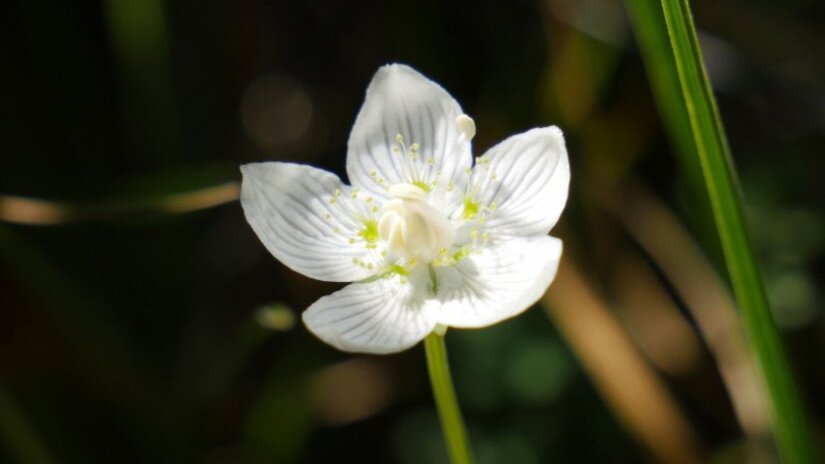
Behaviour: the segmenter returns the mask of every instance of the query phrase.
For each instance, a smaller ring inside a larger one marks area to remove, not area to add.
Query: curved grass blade
[[[749,342],[755,353],[771,402],[774,435],[783,461],[790,463],[814,463],[817,458],[817,453],[793,376],[769,307],[745,226],[738,185],[725,134],[707,75],[687,0],[662,0],[662,10],[647,8],[652,1],[634,0],[627,2],[637,15],[646,13],[649,31],[638,34],[640,41],[655,40],[655,21],[660,22],[663,13],[673,55],[671,66],[675,65],[685,111],[707,189],[734,294],[741,309],[741,315]],[[642,45],[649,56],[662,51],[654,44]],[[675,98],[670,94],[668,102],[660,102],[661,106],[673,108]],[[666,69],[661,75],[668,79]],[[669,126],[684,125],[671,122]],[[656,92],[659,99],[663,91]],[[683,139],[679,145],[685,146]]]

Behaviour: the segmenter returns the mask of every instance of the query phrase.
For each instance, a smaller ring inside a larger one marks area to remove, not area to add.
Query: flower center
[[[410,184],[396,184],[389,187],[389,193],[395,197],[384,205],[383,212],[378,222],[378,233],[380,238],[388,243],[390,250],[411,261],[415,260],[424,263],[430,263],[438,257],[441,250],[450,247],[454,239],[454,230],[442,211],[427,202],[427,193],[418,186]]]

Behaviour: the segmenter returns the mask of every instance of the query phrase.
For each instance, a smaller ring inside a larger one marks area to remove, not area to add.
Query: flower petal
[[[270,162],[243,165],[241,169],[243,175],[241,202],[247,220],[265,246],[276,258],[295,271],[318,280],[344,282],[360,280],[374,273],[368,266],[375,267],[381,259],[376,250],[367,248],[361,236],[372,211],[363,203],[352,199],[350,188],[344,185],[334,174],[310,166],[288,163]]]
[[[453,267],[436,268],[440,288],[435,299],[430,302],[434,316],[438,322],[452,327],[467,328],[483,327],[517,315],[529,307],[541,297],[555,276],[562,251],[562,241],[554,237],[542,236],[527,238],[514,238],[489,247],[482,248],[480,254],[472,254]]]
[[[303,313],[303,320],[308,329],[325,342],[343,351],[383,354],[402,351],[416,344],[434,329],[436,323],[426,314],[423,302],[426,288],[426,270],[420,269],[403,284],[401,277],[382,278],[369,282],[351,284],[339,291],[318,300]]]
[[[429,188],[440,187],[450,191],[463,192],[468,178],[467,173],[471,163],[470,142],[472,134],[467,131],[469,117],[458,118],[463,114],[458,103],[441,87],[408,66],[397,64],[385,65],[377,71],[367,90],[365,101],[355,121],[348,144],[347,171],[351,183],[379,195],[386,195],[386,188],[395,183],[426,184]],[[408,151],[417,145],[417,154]]]
[[[483,227],[496,235],[523,236],[546,235],[556,223],[566,203],[570,177],[569,163],[563,135],[557,127],[536,128],[511,137],[491,148],[473,167],[471,184],[474,191],[470,192],[473,199],[485,214],[478,216],[483,218]]]

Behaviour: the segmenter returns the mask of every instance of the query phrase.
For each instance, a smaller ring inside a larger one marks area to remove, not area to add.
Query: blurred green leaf
[[[161,0],[146,0],[135,2],[109,0],[104,3],[104,11],[115,59],[118,65],[124,105],[123,125],[131,143],[143,157],[151,157],[161,165],[179,157],[181,152],[180,131],[174,92],[167,15],[165,2]]]
[[[312,372],[319,367],[317,359],[311,356],[287,356],[274,365],[268,375],[265,383],[249,409],[244,426],[244,443],[248,462],[259,463],[277,462],[282,463],[299,462],[313,425],[311,407],[308,395]]]
[[[441,433],[438,418],[434,410],[416,410],[405,415],[396,424],[393,436],[393,445],[395,456],[398,462],[405,464],[430,463],[435,464],[449,464],[448,453]]]
[[[25,464],[49,464],[55,462],[46,449],[40,438],[32,428],[3,385],[0,383],[0,439],[2,439],[9,454],[13,456],[18,463]]]
[[[307,379],[302,376],[294,376],[289,378],[274,377],[261,393],[250,410],[245,429],[245,440],[253,462],[297,462],[301,452],[309,435],[311,423],[310,409],[306,397],[306,387]]]
[[[125,422],[147,458],[168,455],[174,451],[188,456],[191,451],[182,437],[187,436],[180,421],[183,407],[160,383],[156,374],[135,350],[122,330],[106,316],[106,310],[84,294],[43,255],[23,238],[4,226],[0,226],[0,264],[11,270],[40,305],[43,319],[55,330],[62,342],[69,348],[70,367],[88,389],[107,405],[117,417]],[[157,409],[163,410],[166,414],[156,414]]]
[[[508,384],[518,398],[529,403],[546,403],[555,400],[562,394],[569,383],[575,371],[571,360],[560,343],[552,339],[540,339],[515,345],[509,355],[508,361],[505,365],[506,370],[505,374]]]

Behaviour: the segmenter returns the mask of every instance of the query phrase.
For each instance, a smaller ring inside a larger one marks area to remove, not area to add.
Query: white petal
[[[543,236],[528,238],[513,238],[494,246],[482,248],[480,254],[472,254],[453,267],[436,268],[440,288],[435,299],[430,301],[432,311],[438,322],[449,326],[463,328],[475,328],[490,325],[519,314],[538,300],[555,277],[562,250],[562,241],[553,237]]]
[[[365,101],[355,121],[348,144],[347,171],[351,184],[385,196],[387,187],[394,184],[423,182],[430,187],[437,180],[441,189],[451,185],[450,192],[463,192],[468,179],[467,172],[471,163],[470,140],[459,119],[463,113],[458,103],[441,87],[408,66],[393,63],[378,69],[368,88]],[[403,153],[417,143],[419,156],[415,160]],[[404,147],[396,138],[400,134]]]
[[[489,150],[473,168],[471,183],[474,187],[470,193],[485,213],[483,227],[496,236],[503,234],[511,236],[531,236],[547,234],[556,223],[566,203],[570,177],[569,163],[563,135],[556,126],[535,129],[510,137]]]
[[[425,270],[420,269],[404,284],[399,277],[383,278],[369,282],[351,284],[339,291],[318,300],[303,313],[303,320],[308,329],[325,342],[343,351],[382,354],[402,351],[416,344],[434,329],[436,323],[426,314],[423,302],[427,291]]]
[[[381,260],[376,250],[367,249],[358,234],[365,226],[362,219],[370,214],[370,209],[350,198],[350,190],[333,174],[310,166],[286,163],[272,162],[245,165],[241,167],[243,178],[241,193],[241,202],[247,220],[265,246],[276,258],[295,271],[319,280],[342,282],[350,282],[368,277],[374,272],[366,268],[367,263],[376,263]],[[354,259],[366,264],[362,266],[354,265]],[[358,239],[358,243],[350,243],[350,239]]]

